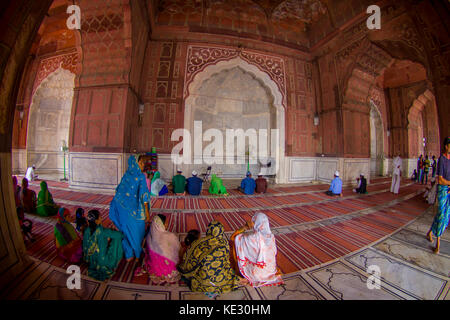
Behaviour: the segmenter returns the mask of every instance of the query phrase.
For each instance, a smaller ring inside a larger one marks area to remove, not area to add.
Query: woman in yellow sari
[[[228,240],[225,238],[224,227],[219,221],[213,221],[207,226],[206,237],[200,239],[193,242],[190,247],[184,255],[183,260],[179,267],[180,273],[187,281],[192,291],[197,292],[203,292],[210,297],[214,297],[219,294],[229,292],[239,287],[240,279],[235,273],[230,264],[229,255],[230,253]]]

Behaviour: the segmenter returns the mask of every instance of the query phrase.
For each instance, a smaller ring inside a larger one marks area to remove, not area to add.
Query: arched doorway
[[[439,156],[439,149],[440,137],[438,128],[437,111],[434,95],[428,88],[424,92],[415,99],[409,109],[408,116],[408,151],[410,156],[415,157],[421,155],[427,155],[431,158],[432,155]]]
[[[373,100],[370,100],[370,172],[371,176],[376,176],[383,175],[384,140],[383,135],[384,130],[383,125],[382,119],[377,107]]]
[[[27,166],[35,164],[37,172],[44,173],[59,174],[63,173],[64,167],[64,153],[61,146],[67,146],[69,137],[70,118],[72,106],[75,74],[62,68],[59,68],[48,76],[39,86],[36,90],[33,96],[30,111],[27,134]]]
[[[268,157],[271,164],[271,169],[265,173],[274,177],[277,183],[285,182],[284,164],[285,158],[284,150],[285,132],[285,121],[284,108],[282,104],[282,96],[276,84],[269,76],[256,67],[237,57],[226,61],[221,61],[216,64],[207,67],[195,77],[189,86],[189,95],[185,101],[185,107],[184,128],[191,133],[191,144],[195,149],[194,132],[194,121],[200,120],[207,125],[202,129],[203,133],[208,128],[219,129],[223,134],[224,155],[226,149],[225,145],[226,129],[251,129],[255,129],[258,136],[261,129],[267,129],[267,137]],[[223,165],[216,166],[218,173],[225,177],[242,177],[245,171],[248,155],[243,164],[227,165],[225,157]],[[250,164],[250,170],[256,175],[266,165],[258,160],[254,165]],[[193,165],[188,168],[203,168],[207,165],[196,165],[193,151],[191,157]],[[240,160],[238,154],[234,159],[234,163]],[[261,145],[258,137],[258,147]],[[218,112],[223,114],[217,117]],[[212,96],[210,92],[215,92]]]

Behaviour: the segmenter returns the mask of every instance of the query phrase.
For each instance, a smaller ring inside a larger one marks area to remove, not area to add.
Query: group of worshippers
[[[198,177],[197,171],[193,170],[190,178],[186,179],[186,177],[182,174],[182,170],[178,167],[177,173],[172,179],[173,193],[176,195],[186,195],[186,193],[190,195],[196,196],[200,195],[202,190],[203,180]]]
[[[254,215],[251,222],[236,236],[232,246],[235,251],[236,268],[233,267],[230,252],[230,244],[225,235],[224,227],[219,221],[213,221],[208,225],[205,237],[200,237],[200,233],[195,230],[190,230],[181,245],[177,235],[168,231],[168,221],[163,214],[154,215],[150,221],[150,192],[143,172],[145,161],[140,157],[130,156],[128,163],[128,168],[116,190],[115,195],[110,205],[109,217],[117,229],[124,237],[121,242],[125,258],[129,261],[134,260],[139,263],[142,253],[144,257],[141,266],[135,271],[137,276],[147,273],[154,284],[173,283],[181,279],[185,279],[192,291],[203,292],[211,297],[233,290],[246,281],[250,284],[256,286],[282,283],[280,273],[276,266],[276,252],[275,239],[270,230],[268,217],[261,213]],[[242,277],[239,277],[238,268]]]
[[[417,164],[417,169],[415,169],[411,178],[411,180],[412,180],[418,183],[425,184],[423,183],[428,184],[428,177],[431,167],[431,177],[430,181],[434,178],[436,174],[437,164],[436,158],[433,154],[432,159],[431,161],[428,156],[427,154],[424,159],[422,154],[418,157]]]
[[[343,183],[342,178],[341,180],[339,171],[335,171],[333,180],[331,181],[329,189],[325,192],[326,195],[331,196],[338,196],[342,197],[343,195],[342,191]],[[356,179],[357,185],[353,190],[354,193],[365,194],[367,194],[367,180],[365,177],[364,173],[360,173],[359,177]]]
[[[20,186],[18,184],[18,180],[16,176],[12,177],[14,195],[16,210],[20,226],[25,240],[35,241],[35,240],[32,234],[32,230],[33,224],[31,220],[25,218],[25,214],[34,214],[42,217],[55,216],[59,207],[54,201],[51,194],[48,189],[46,181],[40,181],[40,190],[37,196],[35,191],[29,188],[29,181],[27,177],[24,177]],[[27,175],[32,182],[37,178],[33,171],[28,170]]]
[[[238,188],[238,190],[247,195],[251,195],[255,193],[266,193],[267,191],[268,185],[267,180],[263,177],[261,173],[257,175],[259,176],[256,180],[252,178],[252,174],[249,170],[246,174],[246,178],[245,178],[241,181],[241,185]]]

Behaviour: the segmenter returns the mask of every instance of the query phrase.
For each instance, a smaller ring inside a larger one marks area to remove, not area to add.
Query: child
[[[415,168],[414,171],[411,177],[412,182],[413,181],[416,181],[417,179],[417,171]]]
[[[188,250],[192,243],[200,238],[200,234],[199,230],[193,229],[191,230],[189,230],[183,242],[181,242],[181,245],[179,254],[180,260],[179,258],[180,264],[183,259],[184,253]]]
[[[24,211],[22,207],[17,207],[17,214],[19,219],[19,223],[23,233],[24,237],[31,241],[31,242],[35,242],[36,241],[33,237],[31,232],[32,230],[32,221],[24,218]]]
[[[84,234],[84,231],[85,229],[88,225],[86,218],[84,216],[84,209],[82,208],[78,208],[76,211],[76,230],[81,233]]]

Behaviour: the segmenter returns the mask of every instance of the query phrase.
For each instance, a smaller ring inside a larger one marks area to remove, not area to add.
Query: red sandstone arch
[[[408,115],[408,157],[413,158],[421,154],[433,154],[437,156],[439,155],[440,136],[439,134],[437,118],[437,109],[434,95],[429,88],[427,89],[415,99],[409,108]],[[417,144],[421,143],[422,138],[426,138],[426,142],[425,147]]]

